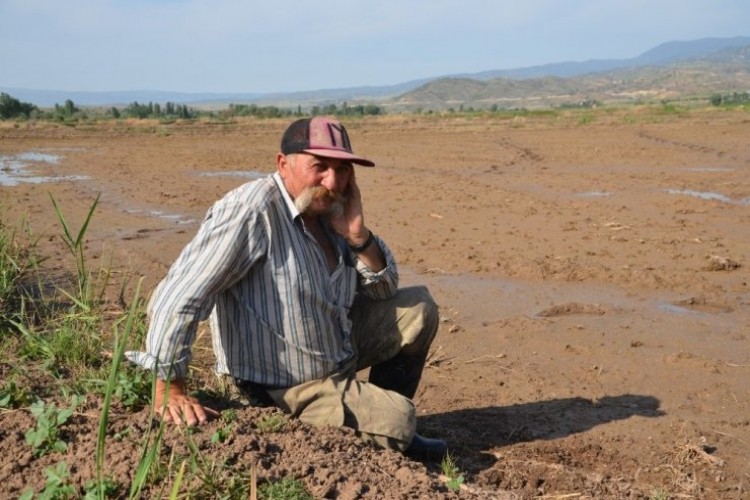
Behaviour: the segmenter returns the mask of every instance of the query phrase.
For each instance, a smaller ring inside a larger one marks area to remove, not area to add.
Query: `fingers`
[[[186,394],[183,380],[176,379],[169,382],[157,379],[155,391],[154,404],[155,412],[161,416],[165,423],[172,423],[176,425],[186,424],[189,426],[193,426],[201,424],[212,418],[218,417],[220,414],[211,408],[205,407],[195,398]]]
[[[156,412],[161,414],[161,416],[165,423],[172,423],[178,426],[184,424],[191,426],[201,425],[210,419],[219,417],[220,413],[213,409],[202,405],[196,401],[182,400],[184,401],[169,402],[165,408],[159,408]]]
[[[350,191],[350,196],[358,200],[361,196],[361,194],[355,178],[355,169],[352,169],[351,175],[349,179],[349,183],[348,188]]]

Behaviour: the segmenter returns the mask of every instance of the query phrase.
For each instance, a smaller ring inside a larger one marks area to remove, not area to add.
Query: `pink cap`
[[[285,154],[306,153],[322,157],[346,160],[364,166],[374,166],[373,162],[353,153],[350,140],[346,130],[342,124],[337,120],[325,117],[314,117],[295,121],[286,129],[281,142],[281,152]]]

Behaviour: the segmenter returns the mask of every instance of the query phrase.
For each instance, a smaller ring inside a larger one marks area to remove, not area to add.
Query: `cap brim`
[[[302,152],[326,158],[332,158],[345,160],[360,165],[370,167],[374,167],[375,163],[366,159],[344,151],[332,149],[306,149]]]

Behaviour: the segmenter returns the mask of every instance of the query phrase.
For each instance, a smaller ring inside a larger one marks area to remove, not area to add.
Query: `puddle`
[[[34,152],[27,152],[19,154],[15,158],[16,160],[22,162],[37,162],[54,164],[58,164],[61,156],[46,153]]]
[[[735,200],[727,196],[714,192],[705,192],[690,190],[666,189],[665,191],[671,194],[686,195],[700,198],[704,200],[720,201],[729,204],[750,205],[750,198],[744,198],[739,200]]]
[[[736,325],[732,309],[700,304],[692,305],[692,298],[685,301],[676,301],[657,294],[635,294],[615,286],[572,283],[541,283],[486,276],[461,274],[444,274],[438,269],[435,274],[419,274],[410,269],[400,269],[402,285],[423,284],[440,291],[445,300],[450,303],[452,308],[460,312],[463,321],[489,323],[498,322],[509,317],[521,315],[541,321],[567,316],[580,317],[601,317],[605,323],[619,321],[615,319],[625,316],[650,317],[656,316],[665,321],[693,321],[698,318],[713,325]]]
[[[126,209],[123,211],[130,215],[142,215],[172,221],[179,225],[185,225],[194,223],[196,220],[192,218],[188,218],[182,214],[169,213],[159,210]]]
[[[693,310],[685,307],[679,306],[669,303],[661,303],[658,305],[658,309],[665,312],[678,315],[694,315],[698,316],[707,314],[702,312]]]
[[[168,213],[158,210],[151,210],[148,215],[158,218],[173,221],[177,224],[190,224],[195,222],[195,219],[190,219],[181,214],[172,214]]]
[[[230,171],[226,172],[206,172],[197,174],[198,176],[203,177],[237,177],[255,179],[263,178],[269,175],[269,173],[265,173],[250,171]]]
[[[612,193],[604,191],[590,191],[588,192],[576,193],[576,196],[583,197],[605,197],[610,196],[613,194]]]
[[[67,181],[79,181],[88,179],[88,176],[38,176],[33,174],[30,170],[36,165],[42,164],[53,165],[58,165],[61,158],[60,155],[31,151],[16,155],[6,156],[0,154],[0,186],[17,186],[21,184],[37,184]]]
[[[695,172],[704,172],[708,173],[717,172],[734,172],[735,169],[731,168],[715,167],[696,167],[694,168],[689,168],[684,170]]]

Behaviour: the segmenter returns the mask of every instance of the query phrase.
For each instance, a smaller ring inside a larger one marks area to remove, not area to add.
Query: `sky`
[[[0,87],[68,91],[115,91],[154,90],[184,92],[234,92],[263,93],[389,85],[425,78],[561,62],[635,57],[661,43],[712,37],[750,36],[750,0],[265,0],[0,0]]]

